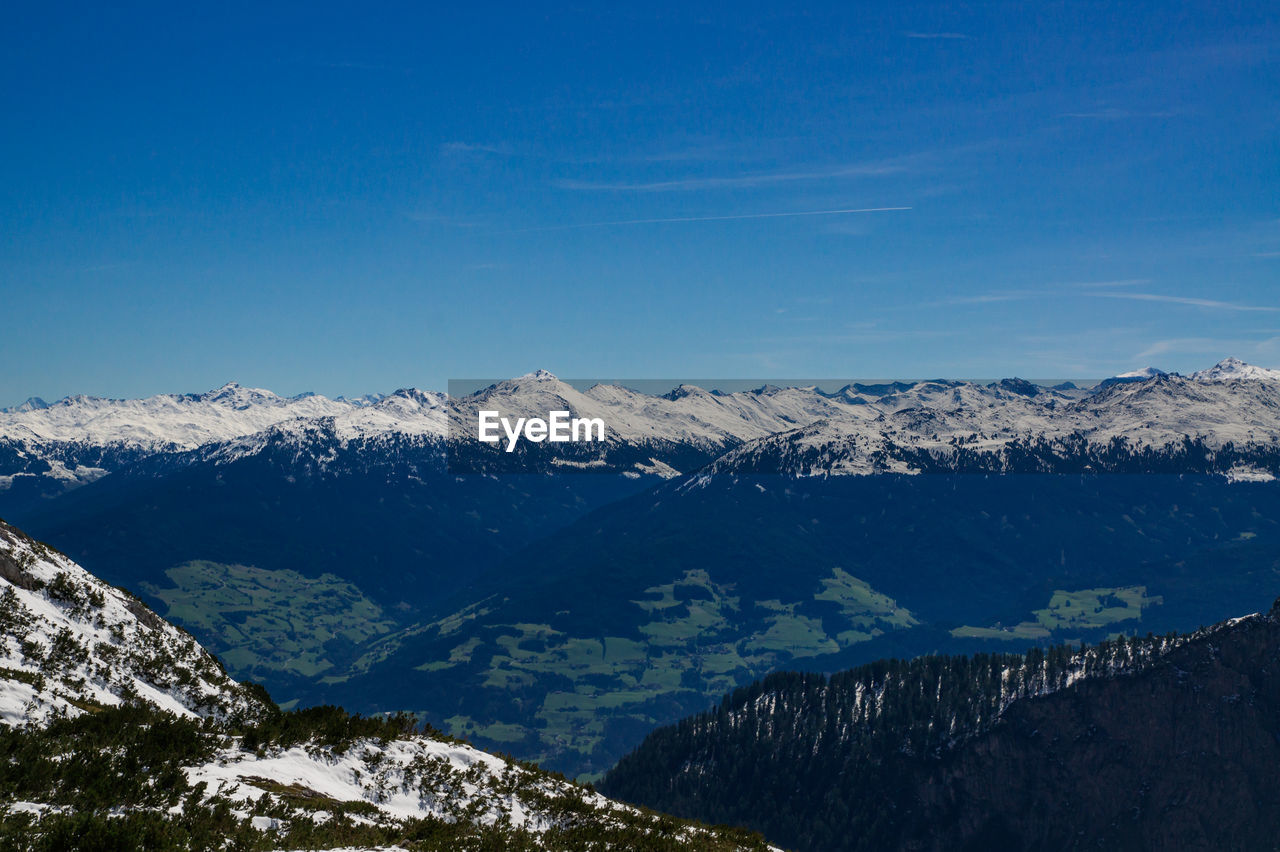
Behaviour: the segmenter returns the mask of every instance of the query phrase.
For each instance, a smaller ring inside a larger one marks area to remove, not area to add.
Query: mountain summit
[[[1125,384],[1145,381],[1157,377],[1168,375],[1165,371],[1149,366],[1141,369],[1123,373],[1102,380],[1098,385],[1099,390],[1119,384]]]
[[[1280,382],[1280,370],[1267,369],[1252,365],[1235,358],[1229,357],[1224,359],[1211,368],[1193,373],[1190,378],[1199,381],[1219,381],[1252,380]]]

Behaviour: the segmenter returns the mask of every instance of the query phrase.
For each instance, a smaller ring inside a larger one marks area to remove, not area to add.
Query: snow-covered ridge
[[[706,473],[752,472],[804,475],[907,473],[953,470],[1001,472],[1150,471],[1227,474],[1231,470],[1257,471],[1257,479],[1280,472],[1280,373],[1226,362],[1196,378],[1161,373],[1145,380],[1113,383],[1078,400],[1041,393],[1033,397],[1001,392],[997,387],[960,383],[922,383],[876,402],[877,417],[868,420],[828,419],[736,447],[714,462]]]
[[[454,822],[470,821],[484,825],[502,824],[538,834],[563,824],[564,803],[568,799],[606,819],[612,813],[630,815],[633,810],[563,779],[537,772],[461,743],[447,742],[419,734],[387,742],[364,739],[341,749],[311,745],[250,752],[233,746],[220,751],[212,762],[186,770],[191,784],[205,783],[207,796],[222,796],[247,807],[282,786],[304,792],[322,805],[325,800],[340,803],[368,803],[390,819],[415,819],[431,816]],[[322,810],[315,818],[324,819]]]
[[[438,819],[451,824],[470,824],[519,831],[534,848],[556,850],[555,831],[591,823],[600,829],[599,849],[626,848],[609,839],[608,830],[617,829],[619,840],[658,831],[676,848],[707,840],[714,830],[643,812],[566,780],[495,756],[462,743],[442,741],[422,734],[386,741],[362,739],[338,748],[312,744],[247,751],[233,742],[215,754],[211,762],[185,768],[189,785],[204,785],[204,800],[230,802],[240,817],[269,832],[281,829],[279,816],[254,815],[269,801],[306,801],[305,808],[294,808],[288,819],[327,823],[337,808],[366,808],[362,823],[385,826],[408,820]],[[714,848],[735,849],[741,846],[721,843]],[[779,851],[751,843],[751,848]]]
[[[751,392],[718,393],[687,385],[659,397],[612,385],[598,385],[581,392],[543,369],[452,400],[442,393],[412,389],[333,400],[311,393],[286,398],[269,391],[230,383],[209,393],[164,395],[128,400],[73,396],[48,404],[36,399],[0,412],[0,439],[38,444],[67,443],[101,446],[115,445],[183,451],[212,443],[230,442],[286,423],[331,418],[339,435],[359,436],[383,432],[444,436],[465,422],[470,432],[476,408],[492,406],[517,413],[544,414],[553,407],[565,407],[579,416],[605,416],[619,440],[694,442],[746,441],[829,418],[852,420],[873,419],[878,412],[952,393],[975,393],[997,399],[1020,395],[1050,400],[1071,395],[1013,379],[987,386],[969,382],[920,382],[896,385],[898,392],[880,396],[860,393],[855,385],[829,395],[812,388],[763,388]],[[1229,357],[1211,368],[1187,376],[1190,381],[1211,383],[1238,380],[1280,381],[1280,370],[1263,369]],[[1137,384],[1169,375],[1152,367],[1116,376],[1101,383]]]
[[[575,417],[600,418],[608,425],[605,452],[625,446],[620,462],[627,470],[669,470],[673,452],[693,448],[707,458],[726,453],[718,468],[798,472],[791,460],[805,457],[804,468],[830,473],[912,472],[985,453],[1016,456],[1019,446],[1059,442],[1103,446],[1116,438],[1155,451],[1197,439],[1212,448],[1268,445],[1280,432],[1280,373],[1228,358],[1212,368],[1184,377],[1149,368],[1106,380],[1092,390],[1041,387],[1015,378],[993,383],[930,381],[866,387],[851,385],[831,394],[812,388],[767,388],[726,394],[685,385],[659,397],[608,384],[580,390],[541,370],[459,397],[412,389],[342,401],[311,395],[286,398],[233,384],[205,394],[156,396],[143,400],[104,400],[75,396],[50,405],[31,403],[0,414],[0,478],[0,490],[12,487],[16,477],[37,477],[55,491],[94,480],[144,455],[199,451],[190,458],[225,463],[284,445],[319,469],[326,467],[322,456],[355,443],[364,453],[402,444],[474,442],[478,409],[496,409],[506,416],[545,416],[552,410],[567,410]],[[589,468],[594,459],[574,456],[565,461]]]
[[[580,391],[543,370],[499,383],[472,394],[452,400],[449,412],[451,435],[474,441],[476,411],[490,408],[507,414],[545,417],[550,410],[568,410],[576,417],[604,419],[609,440],[644,445],[665,443],[719,448],[760,437],[826,417],[861,418],[866,414],[847,397],[825,395],[812,388],[765,388],[753,392],[716,393],[685,384],[662,396],[641,393],[618,385],[598,385]]]
[[[1268,369],[1255,366],[1234,358],[1227,358],[1210,368],[1193,373],[1188,377],[1194,381],[1207,382],[1236,381],[1257,381],[1280,382],[1280,370]]]
[[[351,407],[340,414],[283,421],[261,431],[237,437],[229,441],[204,445],[194,457],[222,463],[257,454],[271,446],[290,445],[297,447],[319,444],[344,447],[354,442],[385,442],[389,440],[424,442],[443,440],[449,434],[448,397],[443,394],[402,388],[371,403]],[[313,459],[323,467],[323,459]]]
[[[252,717],[263,709],[258,699],[226,675],[221,665],[186,632],[168,623],[130,595],[97,579],[67,558],[0,521],[0,724],[15,725],[44,722],[55,715],[74,716],[95,708],[139,701],[182,716]]]
[[[230,382],[219,389],[199,394],[163,394],[142,399],[122,400],[76,395],[51,404],[30,403],[0,412],[0,438],[39,443],[80,443],[180,450],[191,449],[213,441],[224,441],[262,430],[288,419],[338,415],[361,407],[358,403],[333,401],[313,393],[284,398],[268,390],[244,387]]]
[[[1017,704],[1062,692],[1081,691],[1091,683],[1135,677],[1147,672],[1170,667],[1182,679],[1190,665],[1176,656],[1198,648],[1216,656],[1220,645],[1234,640],[1231,634],[1272,630],[1280,616],[1279,600],[1270,612],[1231,619],[1189,634],[1120,638],[1091,646],[1034,649],[1023,655],[997,654],[965,658],[923,657],[908,661],[889,660],[830,675],[810,674],[776,675],[739,690],[723,702],[720,707],[678,723],[684,745],[677,771],[697,778],[715,774],[725,743],[761,742],[797,760],[824,752],[836,755],[882,753],[884,747],[928,759],[940,759],[952,749],[993,729]]]

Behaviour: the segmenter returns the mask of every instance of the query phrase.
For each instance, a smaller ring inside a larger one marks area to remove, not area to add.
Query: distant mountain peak
[[[1028,397],[1035,397],[1040,393],[1041,389],[1039,386],[1027,380],[1016,377],[1002,379],[988,387]]]
[[[1148,366],[1143,368],[1136,370],[1119,374],[1113,378],[1145,379],[1167,374],[1167,372],[1151,366]]]
[[[28,398],[23,403],[3,410],[7,413],[16,413],[33,411],[47,409],[50,405],[41,398],[33,396]]]
[[[1233,357],[1227,357],[1210,368],[1193,373],[1190,378],[1197,381],[1265,380],[1272,381],[1280,381],[1280,370],[1269,369],[1255,366]]]
[[[1110,387],[1114,385],[1141,382],[1169,375],[1167,372],[1151,366],[1119,374],[1105,379],[1097,385],[1099,389]]]
[[[707,391],[698,386],[689,384],[681,384],[662,396],[669,401],[675,401],[693,396],[702,396],[707,394]]]
[[[393,394],[386,394],[375,392],[368,393],[354,397],[348,397],[340,395],[335,398],[335,402],[346,403],[359,407],[367,407],[378,403],[392,395],[409,395],[420,392],[415,389],[409,388],[401,388],[393,392]]]
[[[214,400],[249,398],[254,399],[280,399],[277,394],[267,389],[246,387],[235,381],[231,381],[203,395],[204,398]]]

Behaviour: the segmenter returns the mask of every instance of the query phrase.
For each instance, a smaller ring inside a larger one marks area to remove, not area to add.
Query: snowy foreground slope
[[[103,583],[60,554],[0,521],[0,755],[0,848],[75,848],[90,837],[130,837],[143,848],[323,848],[399,844],[403,849],[766,848],[757,839],[740,832],[714,830],[617,804],[580,785],[444,737],[416,731],[410,718],[364,719],[330,707],[284,715],[260,690],[238,684],[189,635],[164,621],[128,594]],[[156,843],[141,843],[149,830],[158,830]]]
[[[260,700],[227,676],[220,663],[184,631],[164,621],[136,598],[95,578],[67,558],[0,521],[0,721],[9,726],[44,722],[55,716],[76,716],[89,710],[137,700],[180,716],[222,719],[255,717],[266,711]]]

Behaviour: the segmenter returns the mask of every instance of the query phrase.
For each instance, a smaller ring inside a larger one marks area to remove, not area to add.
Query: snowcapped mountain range
[[[1248,364],[1238,359],[1232,358],[1227,358],[1210,368],[1191,374],[1190,378],[1197,381],[1211,382],[1245,380],[1280,381],[1280,370],[1263,368]]]
[[[219,389],[199,394],[163,394],[143,399],[129,400],[107,399],[80,395],[68,397],[51,404],[29,402],[0,414],[0,434],[9,439],[37,443],[84,443],[96,445],[117,445],[158,450],[191,449],[211,442],[224,441],[260,431],[286,420],[340,415],[361,408],[357,404],[330,400],[322,396],[311,394],[283,398],[267,390],[243,387],[230,382]]]
[[[900,473],[960,470],[1000,472],[1078,472],[1094,471],[1230,473],[1264,478],[1276,475],[1280,454],[1280,372],[1263,370],[1236,362],[1224,362],[1213,369],[1187,377],[1159,373],[1141,381],[1116,383],[1076,400],[1051,390],[1028,396],[990,386],[956,383],[922,383],[878,401],[878,415],[870,420],[830,419],[745,444],[716,460],[706,472],[786,472],[794,475]]]
[[[200,459],[227,462],[287,444],[318,459],[351,446],[384,447],[389,443],[428,446],[475,444],[476,411],[491,408],[513,416],[544,416],[553,409],[605,421],[608,439],[592,463],[610,469],[675,476],[716,458],[714,470],[840,474],[920,471],[977,464],[982,470],[1018,469],[1026,452],[1054,457],[1106,455],[1113,442],[1124,442],[1128,453],[1174,452],[1187,441],[1215,453],[1230,449],[1230,468],[1267,470],[1280,432],[1280,372],[1229,359],[1186,377],[1149,368],[1109,379],[1091,389],[1047,388],[1014,378],[992,383],[933,381],[872,386],[850,385],[834,392],[794,387],[725,393],[684,385],[660,397],[609,384],[578,390],[543,370],[501,382],[461,398],[412,388],[349,400],[306,394],[290,398],[232,383],[209,393],[115,400],[76,396],[49,405],[35,400],[0,413],[0,491],[26,475],[67,489],[146,457],[195,451]],[[1053,462],[1030,462],[1030,469],[1054,469]]]

